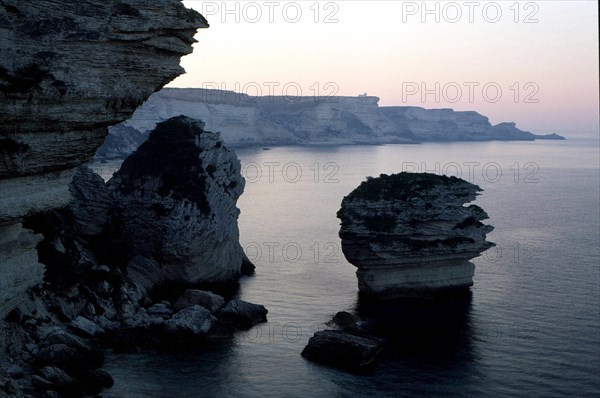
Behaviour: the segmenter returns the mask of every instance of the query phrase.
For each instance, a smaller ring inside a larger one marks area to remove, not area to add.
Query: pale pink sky
[[[598,14],[596,1],[486,1],[474,2],[416,1],[184,1],[185,5],[203,13],[212,27],[198,32],[194,53],[182,60],[188,73],[171,83],[172,87],[217,87],[251,94],[274,95],[356,95],[366,93],[380,97],[380,105],[407,105],[477,111],[489,117],[491,122],[514,121],[522,129],[538,133],[598,133]]]

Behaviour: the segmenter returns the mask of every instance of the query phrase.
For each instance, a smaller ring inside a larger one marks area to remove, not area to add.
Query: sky
[[[211,28],[199,30],[193,54],[181,59],[187,73],[172,82],[169,87],[197,87],[226,89],[251,95],[299,95],[325,97],[331,95],[356,96],[365,93],[379,97],[381,106],[420,106],[426,108],[452,108],[458,110],[474,110],[487,116],[493,124],[508,121],[516,122],[518,128],[536,133],[598,134],[599,81],[598,64],[598,1],[359,1],[183,1],[187,7],[196,9],[207,18]]]

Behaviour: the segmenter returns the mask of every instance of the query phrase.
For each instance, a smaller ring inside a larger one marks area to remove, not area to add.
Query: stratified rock
[[[513,123],[503,123],[493,126],[487,117],[473,111],[456,111],[452,109],[427,109],[409,106],[382,107],[378,105],[379,98],[374,96],[332,96],[316,102],[313,96],[291,98],[271,95],[254,97],[229,91],[194,88],[165,88],[153,95],[134,113],[133,117],[120,125],[111,127],[108,137],[97,156],[103,158],[125,157],[147,138],[147,134],[159,122],[175,116],[182,115],[207,121],[207,130],[219,130],[227,146],[266,146],[300,144],[306,145],[341,144],[368,144],[464,141],[564,139],[556,135],[537,135],[521,130]]]
[[[216,312],[225,305],[225,299],[222,297],[214,293],[195,289],[187,289],[177,301],[174,306],[175,310],[179,310],[190,307],[194,305],[199,305],[205,308],[214,314]]]
[[[61,344],[72,348],[76,350],[86,352],[92,350],[81,338],[69,333],[63,329],[57,326],[48,329],[40,333],[40,339],[44,344],[49,345]]]
[[[339,330],[327,330],[317,332],[310,338],[308,343],[300,355],[315,362],[348,370],[361,370],[373,365],[378,355],[383,348],[383,342],[377,338],[356,335],[351,333]]]
[[[250,303],[239,299],[234,299],[227,303],[218,313],[219,319],[239,329],[247,329],[258,323],[266,322],[267,320],[266,316],[269,311],[262,305]]]
[[[15,308],[18,304],[26,298],[25,291],[41,282],[44,274],[44,266],[38,262],[36,246],[42,240],[42,236],[22,227],[22,223],[0,225],[0,251],[1,255],[0,268],[0,324],[8,312]],[[0,185],[0,206],[2,206],[2,199],[7,195]]]
[[[185,71],[179,64],[181,56],[191,52],[197,28],[209,26],[201,15],[184,7],[180,0],[133,1],[71,0],[38,0],[34,1],[2,0],[0,6],[0,202],[0,367],[6,368],[7,353],[21,363],[27,363],[33,353],[36,357],[36,366],[54,366],[54,362],[69,366],[90,367],[100,359],[97,353],[62,344],[54,344],[35,352],[24,347],[34,341],[48,344],[37,335],[43,325],[68,323],[77,317],[93,294],[68,290],[62,297],[55,284],[47,284],[40,290],[45,264],[55,271],[50,280],[58,281],[63,270],[60,286],[68,288],[94,279],[98,274],[89,270],[96,263],[103,264],[102,248],[90,246],[89,237],[111,233],[111,224],[99,224],[108,214],[101,212],[107,207],[103,200],[68,232],[52,234],[54,228],[62,227],[63,218],[47,219],[48,225],[37,225],[31,220],[40,212],[51,212],[66,205],[72,197],[68,187],[77,167],[91,158],[106,136],[108,127],[127,119],[148,96]],[[112,317],[106,303],[119,297],[101,297],[96,304],[102,318]],[[98,184],[91,180],[84,190],[93,191]],[[39,233],[54,237],[53,241],[41,241]]]
[[[41,391],[45,391],[50,389],[53,388],[53,383],[50,381],[38,375],[34,375],[32,378],[32,385],[37,389]]]
[[[138,255],[127,262],[126,268],[127,270],[127,276],[133,281],[147,291],[151,290],[163,281],[163,274],[160,266],[154,259]]]
[[[0,176],[0,276],[0,329],[7,312],[26,299],[25,290],[42,282],[44,267],[39,263],[35,247],[40,238],[20,226],[23,218],[35,213],[65,206],[70,199],[69,185],[76,167],[90,159],[104,140],[108,127],[128,119],[133,111],[155,91],[185,71],[179,64],[182,56],[191,52],[196,29],[209,27],[206,20],[195,11],[186,9],[179,0],[159,0],[148,2],[127,0],[111,2],[100,0],[48,0],[22,1],[6,0],[0,4]]]
[[[165,281],[187,284],[230,282],[237,280],[241,274],[242,265],[247,259],[239,242],[239,232],[237,222],[239,211],[236,206],[236,201],[243,191],[245,182],[240,173],[241,167],[236,155],[225,147],[217,134],[204,131],[202,122],[186,117],[176,117],[158,125],[144,144],[126,160],[107,185],[119,202],[123,230],[130,239],[126,242],[133,255],[151,255],[160,264]]]
[[[90,0],[83,4],[76,0],[42,0],[33,2],[11,1],[0,7],[0,39],[3,55],[0,59],[0,138],[0,179],[9,179],[2,200],[16,206],[0,207],[0,223],[23,216],[33,210],[40,211],[68,202],[67,187],[70,176],[60,174],[90,159],[103,141],[109,126],[124,120],[153,92],[184,72],[179,64],[181,56],[191,52],[197,28],[208,26],[206,20],[196,12],[185,8],[179,0],[158,0],[148,4],[127,0],[113,4],[98,0]],[[28,177],[35,177],[35,189],[26,190],[17,198],[14,181],[25,187]],[[62,189],[53,184],[52,180],[58,180]]]
[[[474,264],[468,261],[494,245],[484,238],[493,228],[480,222],[488,217],[485,211],[476,205],[462,206],[472,201],[481,190],[478,186],[457,178],[424,173],[401,173],[389,176],[384,174],[377,178],[369,178],[343,200],[338,216],[342,220],[340,234],[343,252],[349,262],[358,268],[357,274],[361,293],[378,298],[392,298],[435,294],[446,291],[468,288],[473,284]]]

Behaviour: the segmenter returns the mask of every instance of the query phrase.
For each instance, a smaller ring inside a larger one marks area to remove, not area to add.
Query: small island
[[[477,205],[462,206],[476,199],[481,188],[462,179],[426,173],[403,173],[369,178],[343,199],[341,208],[336,216],[342,221],[339,235],[342,240],[342,250],[348,261],[358,268],[357,275],[361,294],[378,299],[389,299],[427,296],[467,289],[472,285],[475,266],[470,260],[494,245],[486,240],[486,234],[492,231],[493,227],[482,223],[489,215]]]

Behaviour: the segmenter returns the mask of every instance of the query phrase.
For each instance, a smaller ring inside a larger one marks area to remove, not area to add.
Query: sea
[[[600,397],[600,167],[598,138],[578,138],[561,141],[436,143],[412,145],[301,146],[237,149],[247,186],[237,205],[241,211],[239,222],[242,246],[256,266],[256,275],[240,280],[239,298],[268,307],[268,322],[194,352],[117,354],[108,353],[105,368],[115,379],[114,387],[102,394],[106,397],[435,397],[439,396],[474,397]],[[338,211],[343,198],[368,177],[404,171],[429,172],[458,176],[480,186],[483,190],[474,203],[486,210],[495,229],[487,237],[497,245],[473,260],[476,266],[474,284],[469,295],[432,300],[372,304],[359,297],[354,267],[346,261],[340,247]],[[300,354],[310,337],[339,311],[356,313],[388,339],[388,350],[371,372],[350,373],[308,362]],[[116,166],[111,163],[96,166],[108,178]]]

